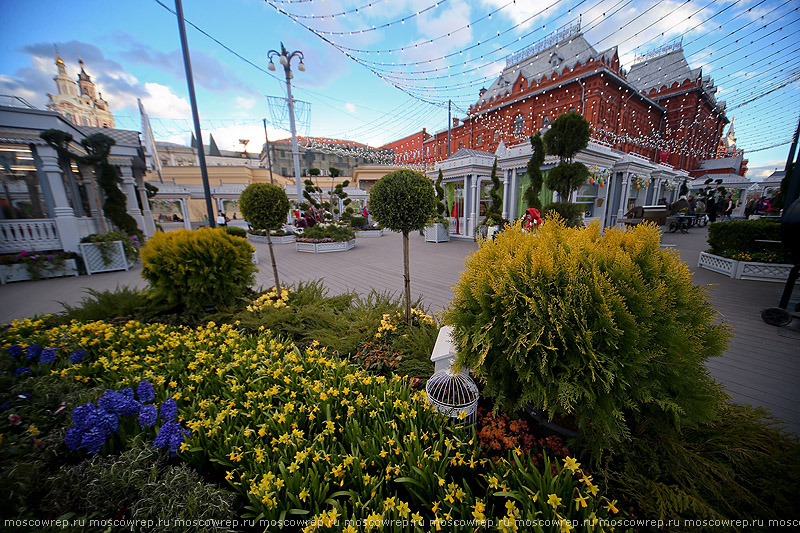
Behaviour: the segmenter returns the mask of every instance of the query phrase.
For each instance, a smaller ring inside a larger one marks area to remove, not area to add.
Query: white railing
[[[167,232],[176,230],[185,229],[185,222],[155,222],[160,226],[164,232]]]
[[[27,220],[0,221],[0,253],[17,253],[23,250],[29,251],[56,250],[62,249],[62,245],[53,219],[25,219]]]

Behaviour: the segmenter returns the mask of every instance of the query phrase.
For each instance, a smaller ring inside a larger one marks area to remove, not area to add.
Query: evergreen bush
[[[692,283],[689,268],[673,253],[660,249],[660,232],[654,225],[641,225],[631,230],[608,229],[603,236],[597,223],[586,229],[568,228],[559,220],[550,218],[533,234],[523,232],[519,222],[473,253],[455,289],[455,297],[444,315],[444,323],[453,324],[458,345],[457,366],[472,369],[485,386],[484,391],[503,411],[518,411],[528,406],[545,409],[552,416],[574,416],[585,446],[594,454],[626,440],[634,427],[647,419],[675,427],[711,420],[720,405],[721,392],[702,362],[723,352],[729,335],[727,327],[718,323],[702,289]]]
[[[711,253],[727,257],[733,257],[738,254],[754,255],[766,251],[776,252],[780,259],[779,261],[790,262],[790,254],[788,248],[781,244],[777,245],[755,242],[759,240],[780,241],[781,237],[780,231],[781,225],[779,221],[763,220],[736,220],[732,221],[720,222],[709,225],[708,232],[708,241]]]
[[[227,233],[231,235],[239,237],[246,238],[247,232],[246,230],[240,227],[234,226],[222,226],[223,230]]]
[[[553,214],[557,215],[564,220],[567,226],[572,227],[577,227],[582,225],[582,221],[583,209],[581,205],[568,202],[555,202],[546,206],[543,211],[542,216],[546,217]]]
[[[149,283],[155,294],[173,304],[184,304],[188,310],[198,310],[205,306],[231,305],[240,297],[244,295],[254,280],[255,267],[252,261],[253,247],[244,239],[233,237],[221,229],[202,228],[198,230],[178,230],[165,233],[156,233],[142,250],[142,275]]]
[[[353,216],[350,220],[350,226],[354,228],[366,228],[368,225],[368,219],[364,217],[360,216]]]

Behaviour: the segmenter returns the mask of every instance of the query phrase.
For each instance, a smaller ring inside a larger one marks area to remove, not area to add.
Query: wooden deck
[[[766,325],[760,318],[761,309],[776,306],[784,284],[730,279],[722,275],[696,268],[699,252],[706,248],[707,229],[693,228],[687,233],[664,234],[663,243],[674,244],[694,272],[694,282],[707,287],[713,306],[732,327],[735,334],[726,353],[707,363],[712,375],[725,386],[735,401],[766,407],[785,422],[789,430],[800,434],[800,318],[783,330]],[[297,253],[293,244],[274,246],[282,284],[321,279],[332,294],[353,290],[363,294],[373,289],[401,294],[403,286],[402,255],[402,240],[399,234],[388,232],[384,237],[359,239],[352,251],[317,254]],[[62,310],[59,301],[75,304],[84,296],[86,286],[101,290],[121,285],[145,287],[137,267],[133,271],[9,284],[0,287],[0,323],[19,317]],[[411,234],[411,297],[421,297],[425,306],[434,313],[442,310],[452,298],[452,289],[464,267],[464,259],[477,245],[466,240],[439,244],[427,243],[417,234]],[[256,286],[271,287],[273,282],[268,249],[265,244],[255,244],[260,260]],[[794,295],[792,306],[800,297],[799,288]]]

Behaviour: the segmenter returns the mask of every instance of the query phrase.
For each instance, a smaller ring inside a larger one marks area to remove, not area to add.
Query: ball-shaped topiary
[[[248,186],[240,195],[239,205],[243,216],[255,229],[279,229],[286,220],[290,208],[290,204],[285,192],[281,187],[267,183],[256,183]]]
[[[728,329],[719,324],[702,288],[693,284],[688,267],[672,252],[660,249],[660,232],[654,225],[641,225],[632,230],[609,229],[603,235],[597,223],[586,229],[568,228],[560,219],[548,219],[535,234],[524,232],[518,223],[509,227],[493,241],[473,252],[454,291],[455,295],[443,319],[454,327],[458,346],[457,366],[470,368],[485,385],[484,391],[502,410],[515,411],[531,406],[546,409],[551,416],[574,415],[587,450],[595,454],[624,441],[643,421],[679,427],[709,421],[721,404],[722,393],[702,363],[721,354],[728,342]]]
[[[154,293],[172,304],[183,304],[188,310],[198,310],[205,306],[231,305],[242,296],[254,281],[255,266],[252,261],[253,247],[244,239],[230,235],[222,229],[202,228],[198,230],[178,230],[165,233],[159,232],[150,238],[141,252],[142,266],[142,275],[149,283]]]
[[[422,229],[426,226],[429,218],[435,214],[436,198],[432,181],[422,173],[406,169],[402,169],[390,173],[379,180],[370,191],[369,207],[371,216],[380,224],[394,231],[398,231],[405,234]]]

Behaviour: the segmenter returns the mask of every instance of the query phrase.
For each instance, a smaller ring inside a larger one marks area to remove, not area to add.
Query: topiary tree
[[[86,161],[95,165],[98,170],[98,182],[105,194],[106,199],[103,205],[103,210],[107,218],[118,228],[130,234],[142,235],[135,221],[127,212],[126,197],[118,186],[119,176],[115,167],[108,162],[108,158],[111,148],[115,144],[115,140],[108,136],[101,133],[96,133],[82,139],[81,143],[87,151]]]
[[[457,367],[470,368],[485,385],[483,391],[503,411],[518,411],[528,406],[546,410],[549,416],[574,416],[581,435],[579,442],[596,458],[601,450],[616,447],[646,423],[677,428],[711,421],[721,404],[722,393],[703,363],[723,353],[730,331],[719,322],[702,288],[693,284],[688,267],[674,254],[660,248],[660,231],[655,225],[641,225],[632,230],[606,229],[604,234],[597,223],[585,229],[567,228],[561,220],[550,220],[534,234],[524,232],[519,223],[506,228],[490,246],[482,246],[467,259],[466,268],[454,290],[455,296],[444,314],[444,322],[453,326],[458,346]]]
[[[436,198],[431,180],[421,173],[405,169],[401,169],[388,174],[382,178],[371,188],[369,201],[370,211],[376,221],[391,230],[402,232],[403,236],[404,278],[406,317],[406,323],[410,326],[411,316],[411,301],[409,263],[409,232],[423,230],[435,212]]]
[[[341,173],[340,169],[339,169],[335,167],[329,167],[329,173],[332,178],[334,178],[339,177]]]
[[[281,228],[287,217],[290,207],[290,203],[284,190],[277,185],[265,183],[255,183],[250,185],[241,193],[239,203],[243,217],[256,229],[264,229],[266,233],[273,271],[276,291],[279,298],[281,297],[281,287],[271,238],[270,231]]]
[[[445,215],[446,207],[444,203],[445,195],[444,187],[442,185],[443,177],[443,173],[440,167],[437,179],[435,183],[436,203],[436,215],[435,222],[445,224],[446,220]]]
[[[315,168],[311,167],[313,168],[309,168],[307,173],[308,173],[309,176],[318,176],[322,173],[321,172],[319,168]]]
[[[568,202],[572,192],[576,190],[585,183],[590,174],[588,168],[582,163],[572,161],[572,157],[587,146],[590,136],[590,125],[578,112],[570,112],[560,116],[553,122],[551,127],[543,136],[545,150],[547,154],[558,156],[560,160],[559,164],[548,172],[545,183],[549,188],[557,192],[561,202]]]
[[[541,201],[539,197],[543,183],[543,179],[541,167],[545,159],[545,151],[541,133],[537,132],[535,135],[530,137],[533,153],[527,165],[527,171],[530,181],[530,185],[523,195],[529,208],[535,208],[541,210]]]
[[[349,184],[349,180],[345,180],[341,183],[336,185],[331,192],[331,204],[335,206],[341,201],[345,211],[341,218],[348,221],[353,212],[351,207],[348,212],[348,206],[352,201],[349,197],[348,193],[344,190]],[[338,207],[334,207],[334,214],[338,215],[339,211]],[[337,222],[339,217],[336,215]]]
[[[322,189],[318,186],[310,179],[305,179],[304,184],[303,197],[306,199],[311,208],[318,211],[321,207],[321,201]]]
[[[190,311],[195,311],[209,305],[231,305],[244,295],[254,280],[255,267],[252,261],[253,247],[244,239],[230,235],[220,228],[202,228],[198,230],[180,230],[168,232],[157,232],[142,249],[142,277],[146,279],[155,295],[164,299],[171,304],[182,304]]]
[[[503,223],[502,212],[502,197],[500,193],[501,183],[497,175],[497,158],[495,158],[491,174],[492,187],[490,191],[491,204],[489,206],[486,213],[485,221],[486,225],[499,225]]]

